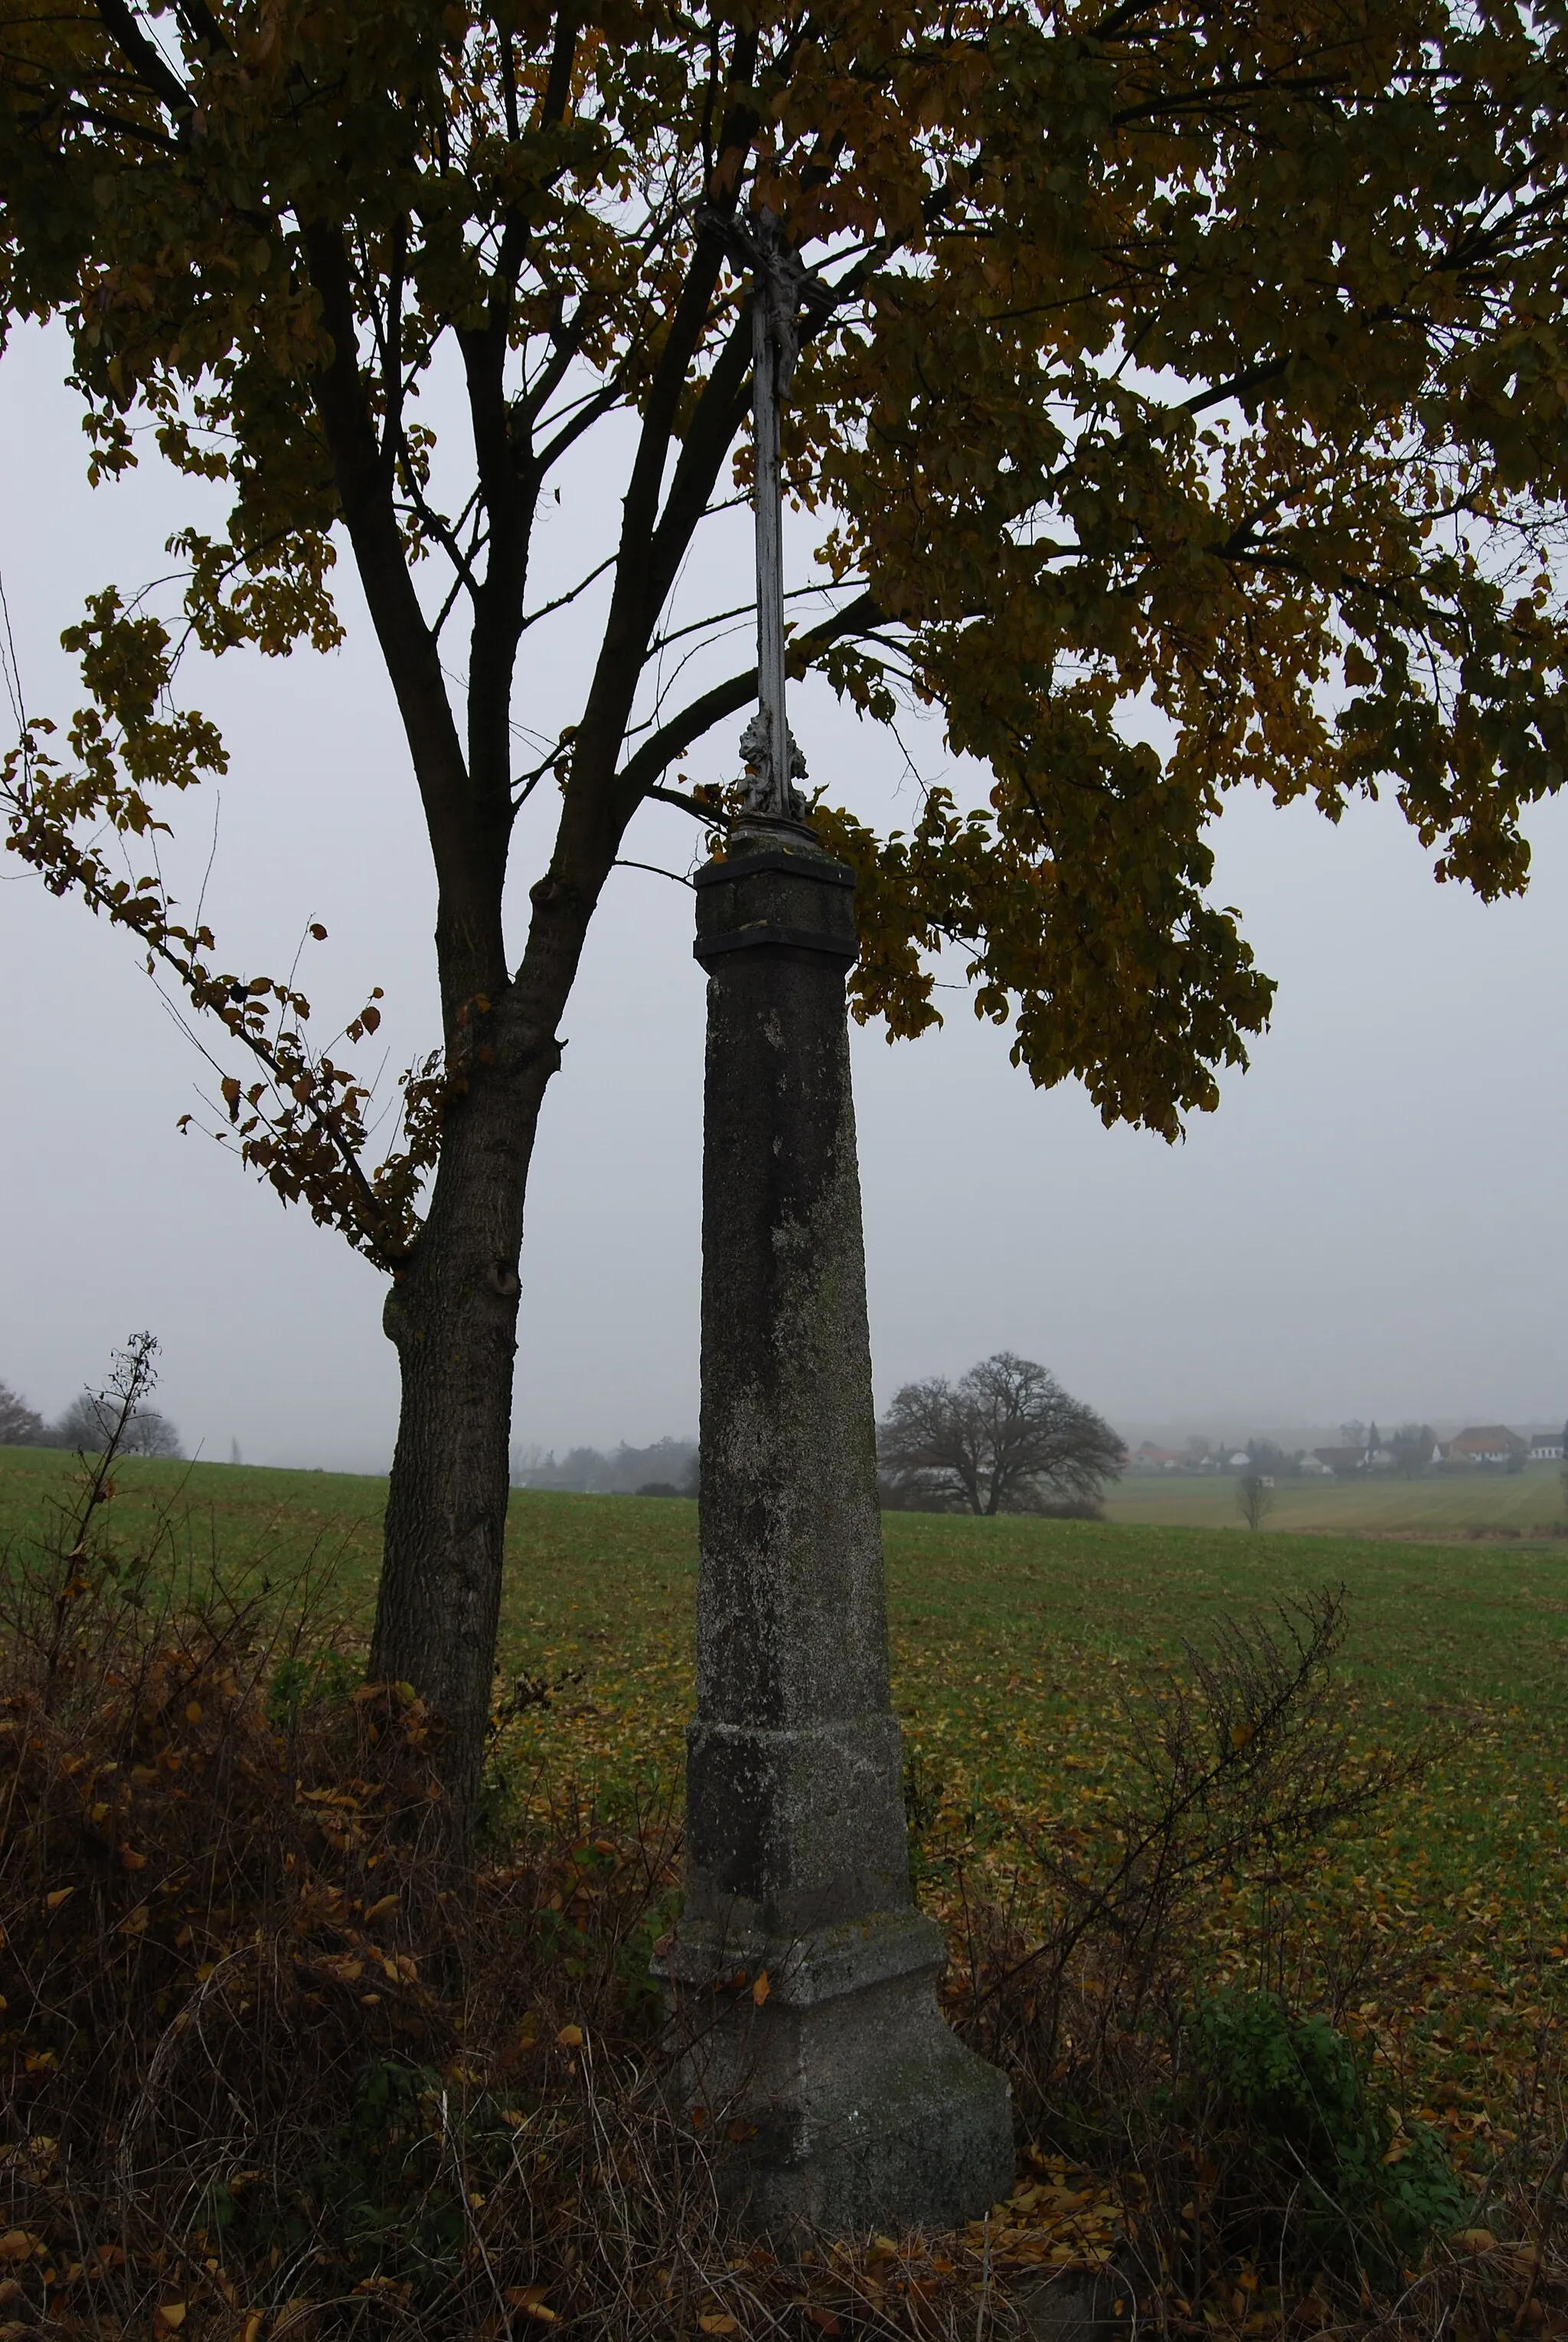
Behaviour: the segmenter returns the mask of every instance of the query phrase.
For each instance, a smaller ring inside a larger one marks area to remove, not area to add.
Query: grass
[[[1523,1536],[1544,1535],[1565,1510],[1559,1466],[1538,1463],[1515,1473],[1484,1469],[1413,1479],[1381,1475],[1348,1481],[1312,1477],[1278,1480],[1267,1525],[1273,1531],[1445,1536],[1488,1529]],[[1110,1519],[1131,1526],[1153,1523],[1227,1528],[1239,1523],[1234,1478],[1227,1474],[1203,1477],[1139,1474],[1128,1476],[1110,1491],[1106,1507]]]
[[[1344,1718],[1361,1753],[1427,1747],[1427,1769],[1363,1827],[1323,1847],[1290,1922],[1293,1957],[1343,1997],[1354,1975],[1356,2024],[1381,2045],[1402,2087],[1445,2121],[1459,2149],[1506,2140],[1525,2121],[1543,2038],[1568,2011],[1568,1545],[1419,1542],[1331,1534],[1327,1489],[1314,1536],[1212,1526],[888,1516],[885,1524],[894,1692],[945,1879],[965,1866],[999,1877],[1015,1857],[1020,1828],[1114,1804],[1127,1775],[1126,1702],[1228,1616],[1253,1613],[1327,1581],[1348,1587],[1353,1632],[1342,1663]],[[691,1698],[696,1508],[685,1501],[515,1493],[511,1505],[501,1664],[559,1686],[548,1706],[528,1708],[509,1734],[505,1758],[517,1793],[574,1778],[610,1801],[631,1783],[675,1789]],[[285,1580],[305,1564],[332,1573],[336,1598],[355,1623],[369,1623],[384,1484],[375,1479],[225,1466],[131,1463],[122,1470],[112,1533],[134,1547],[158,1505],[177,1504],[191,1552]],[[73,1459],[44,1451],[0,1450],[0,1540],[38,1526]],[[1216,1969],[1243,1974],[1271,1922],[1266,1891],[1240,1881],[1208,1916]],[[1536,1474],[1483,1483],[1487,1496],[1542,1504]]]

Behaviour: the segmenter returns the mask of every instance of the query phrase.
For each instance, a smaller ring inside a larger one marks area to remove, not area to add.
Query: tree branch
[[[466,766],[441,671],[438,648],[408,574],[394,503],[392,469],[383,460],[359,366],[350,261],[342,230],[320,219],[303,224],[303,240],[332,345],[331,359],[315,375],[314,391],[358,570],[412,754],[443,898],[437,933],[449,961],[442,975],[449,1008],[486,984],[504,980],[505,963],[500,916],[501,873],[492,868],[468,817]]]
[[[634,790],[638,797],[654,794],[654,785],[671,763],[714,726],[747,706],[756,696],[757,680],[755,666],[702,694],[645,740],[617,775],[618,790]],[[803,658],[808,666],[815,655],[849,634],[869,635],[888,623],[868,592],[787,646],[792,665]],[[664,801],[684,805],[684,801],[665,792]]]
[[[1262,362],[1213,388],[1197,394],[1180,403],[1176,411],[1196,415],[1247,390],[1260,387],[1283,375],[1293,361],[1288,355]]]
[[[97,15],[121,53],[131,65],[139,82],[185,124],[195,108],[193,97],[141,27],[127,0],[96,0]]]

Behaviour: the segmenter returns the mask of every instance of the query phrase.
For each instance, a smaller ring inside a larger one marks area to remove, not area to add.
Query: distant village
[[[1529,1463],[1562,1463],[1568,1453],[1568,1427],[1522,1434],[1500,1423],[1467,1426],[1447,1439],[1438,1437],[1428,1425],[1404,1424],[1384,1434],[1376,1424],[1343,1424],[1339,1444],[1293,1449],[1267,1439],[1250,1439],[1243,1446],[1193,1436],[1178,1448],[1161,1446],[1147,1439],[1127,1454],[1126,1469],[1131,1473],[1192,1475],[1252,1473],[1274,1477],[1290,1476],[1352,1478],[1359,1475],[1385,1474],[1415,1477],[1432,1474],[1521,1470]]]

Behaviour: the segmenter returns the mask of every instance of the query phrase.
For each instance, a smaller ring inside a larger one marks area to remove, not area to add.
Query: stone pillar
[[[754,2229],[773,2236],[958,2223],[1008,2192],[1013,2167],[1009,2095],[1003,2077],[956,2042],[936,2007],[940,1931],[912,1905],[898,1727],[891,1709],[862,1228],[844,982],[856,952],[852,878],[799,823],[756,819],[698,877],[696,956],[709,974],[704,1149],[697,1717],[688,1729],[686,1898],[664,1967],[681,2053],[681,2096],[751,2137],[722,2148],[726,2183]]]

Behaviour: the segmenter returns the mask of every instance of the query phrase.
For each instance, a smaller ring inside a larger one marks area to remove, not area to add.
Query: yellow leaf
[[[203,1709],[200,1701],[193,1700],[187,1704],[185,1712],[185,1721],[195,1724],[202,1718]]]
[[[158,2308],[155,2317],[155,2323],[164,2332],[176,2332],[184,2325],[188,2306],[183,2301],[163,2303]]]
[[[46,1909],[51,1912],[58,1910],[75,1891],[74,1887],[68,1887],[48,1893],[45,1898]]]
[[[1460,2250],[1471,2253],[1480,2253],[1490,2251],[1496,2241],[1489,2230],[1480,2227],[1467,2227],[1457,2232],[1452,2240]]]
[[[400,1897],[395,1892],[381,1898],[366,1909],[365,1917],[367,1921],[376,1920],[394,1914],[398,1910]]]
[[[762,1969],[752,1987],[752,1996],[754,2005],[760,2007],[765,2003],[771,1989],[767,1970]]]
[[[138,1870],[146,1866],[147,1857],[128,1845],[122,1845],[119,1849],[119,1859],[122,1866],[131,1870]]]
[[[24,2260],[30,2257],[33,2249],[33,2240],[25,2232],[19,2229],[12,2229],[0,2235],[0,2262],[13,2262]]]
[[[574,2048],[582,2046],[584,2039],[583,2030],[575,2025],[568,2024],[559,2029],[556,2036],[556,2040],[559,2046]]]
[[[738,2321],[732,2316],[723,2313],[699,2315],[698,2323],[701,2331],[708,2334],[731,2335],[740,2332]]]

